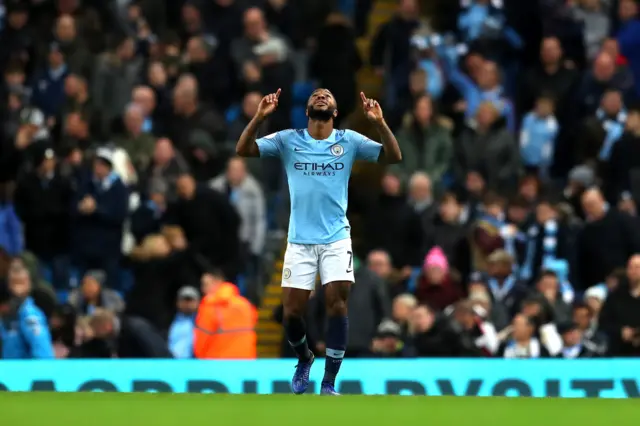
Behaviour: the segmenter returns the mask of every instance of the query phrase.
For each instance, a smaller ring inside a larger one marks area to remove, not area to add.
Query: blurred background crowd
[[[636,0],[167,0],[4,0],[0,2],[0,259],[0,327],[3,358],[102,357],[248,358],[292,355],[278,325],[283,310],[278,305],[282,252],[288,221],[288,193],[280,163],[272,160],[246,160],[235,157],[234,144],[264,95],[283,88],[278,109],[261,131],[262,135],[291,127],[306,128],[305,103],[315,86],[333,91],[341,114],[336,125],[372,135],[356,108],[358,89],[379,98],[405,158],[394,167],[358,165],[350,182],[350,214],[358,269],[349,304],[350,328],[349,357],[438,357],[491,356],[507,358],[633,356],[640,355],[640,127],[640,6]],[[318,287],[308,311],[309,340],[318,354],[324,354],[324,299]]]

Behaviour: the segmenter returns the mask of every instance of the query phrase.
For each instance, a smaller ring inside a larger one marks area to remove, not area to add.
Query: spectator
[[[145,238],[150,235],[159,233],[163,225],[163,222],[167,207],[167,187],[163,179],[153,178],[150,183],[148,191],[148,199],[139,206],[133,213],[131,217],[131,231],[135,239],[138,244],[142,243]]]
[[[445,173],[449,171],[453,154],[453,144],[450,129],[451,124],[447,124],[434,114],[432,99],[425,94],[416,99],[411,117],[407,120],[397,136],[399,144],[405,159],[399,167],[405,176],[410,176],[420,170],[425,171],[430,177],[436,188],[440,188],[441,181]]]
[[[630,78],[622,72],[616,72],[615,58],[611,57],[609,53],[601,52],[593,62],[592,71],[585,75],[577,95],[580,109],[579,113],[581,117],[593,115],[600,106],[600,102],[607,90],[618,91],[623,95],[623,100],[627,98],[630,84],[629,82]]]
[[[79,74],[85,78],[91,79],[93,70],[93,59],[89,51],[77,36],[77,27],[75,18],[69,14],[62,14],[57,19],[54,30],[55,41],[59,44],[60,49],[66,59],[70,72]]]
[[[620,46],[620,51],[627,59],[635,81],[637,81],[640,74],[640,59],[636,51],[636,47],[640,36],[640,21],[638,18],[639,7],[636,1],[632,0],[619,0],[618,17],[620,21],[620,27],[617,35],[617,39]],[[636,95],[640,93],[640,90],[636,84]]]
[[[153,89],[148,86],[137,86],[133,89],[132,96],[132,103],[141,109],[143,119],[142,132],[155,135],[160,134],[163,129],[163,111],[159,108],[157,96]]]
[[[529,69],[523,79],[518,102],[521,115],[534,108],[536,98],[543,93],[548,93],[554,97],[555,101],[558,121],[561,127],[566,125],[571,117],[568,113],[571,109],[580,76],[577,70],[567,67],[563,57],[564,53],[559,38],[552,36],[543,38],[540,48],[540,66]]]
[[[409,181],[408,200],[409,204],[420,219],[423,235],[422,241],[431,236],[433,229],[434,222],[438,207],[434,200],[432,190],[432,184],[431,180],[427,174],[423,172],[416,172],[411,177]]]
[[[584,125],[584,131],[583,140],[578,149],[577,157],[580,162],[590,164],[594,166],[598,164],[609,160],[613,147],[623,135],[627,114],[620,92],[614,89],[607,89],[603,94],[600,108],[596,111],[595,116],[586,119]]]
[[[521,126],[520,141],[520,150],[523,163],[528,172],[538,174],[542,177],[549,177],[549,170],[552,164],[555,150],[556,139],[559,131],[559,126],[554,113],[555,107],[554,100],[549,96],[541,95],[536,101],[534,110],[525,115]]]
[[[189,169],[188,165],[181,154],[175,150],[171,140],[164,138],[159,138],[156,142],[151,163],[146,173],[147,184],[149,187],[145,188],[148,194],[151,190],[150,186],[156,185],[155,181],[162,181],[164,186],[167,188],[166,193],[167,201],[172,202],[177,199],[177,181],[180,175],[187,173]]]
[[[104,271],[96,270],[86,271],[82,281],[81,287],[72,291],[69,297],[68,302],[76,311],[79,316],[91,316],[98,307],[117,314],[124,312],[124,302],[119,294],[113,290],[104,288],[106,279],[106,275]]]
[[[29,69],[34,65],[35,49],[35,45],[36,37],[32,30],[30,23],[30,6],[21,2],[14,2],[6,5],[6,18],[0,38],[3,48],[0,54],[0,64],[4,70],[7,65],[15,60],[19,60],[22,62],[29,62]]]
[[[382,179],[382,193],[368,210],[372,213],[366,217],[368,251],[375,249],[382,249],[389,253],[394,267],[398,269],[413,266],[419,263],[418,259],[422,245],[423,236],[421,219],[414,209],[409,206],[402,192],[401,181],[396,175],[388,172]]]
[[[214,111],[200,104],[198,100],[199,89],[196,79],[190,75],[184,75],[177,83],[174,89],[173,100],[174,113],[169,122],[167,132],[174,145],[189,162],[192,167],[197,164],[196,160],[202,160],[202,155],[193,152],[196,148],[211,157],[218,154],[217,143],[225,140],[223,119]],[[217,163],[215,167],[221,167]]]
[[[259,258],[264,249],[267,228],[266,219],[266,208],[264,194],[257,180],[248,173],[244,159],[237,157],[229,161],[226,174],[219,176],[210,183],[211,188],[227,196],[230,202],[235,208],[240,218],[240,235],[241,251],[245,260],[246,272],[253,286],[257,285],[255,281],[259,275]]]
[[[547,268],[549,264],[557,259],[567,259],[571,254],[572,249],[571,244],[571,232],[568,226],[560,221],[560,217],[557,209],[549,199],[543,199],[538,202],[535,212],[535,221],[526,231],[526,245],[520,272],[520,278],[529,282],[535,278],[535,272]]]
[[[610,22],[609,17],[602,3],[598,0],[581,0],[576,3],[571,5],[574,19],[583,23],[584,44],[586,49],[586,56],[588,60],[593,60],[599,51],[603,42],[610,32]]]
[[[226,276],[235,279],[239,266],[240,247],[239,242],[239,216],[226,197],[211,189],[202,185],[197,185],[193,177],[189,175],[181,175],[177,182],[178,200],[168,206],[166,222],[168,227],[179,227],[183,231],[191,250],[203,256],[214,266],[222,268]]]
[[[126,150],[137,170],[145,170],[151,162],[151,158],[154,150],[155,140],[152,136],[144,131],[145,118],[143,109],[136,104],[129,104],[125,110],[124,121],[125,132],[116,139],[118,146]]]
[[[107,275],[107,287],[118,288],[118,270],[124,222],[128,212],[128,192],[122,181],[113,171],[114,159],[113,152],[106,148],[100,148],[97,152],[92,172],[82,177],[72,203],[72,215],[75,225],[73,229],[72,242],[74,263],[82,272],[92,269],[103,269]]]
[[[54,42],[49,47],[47,64],[38,74],[34,79],[32,86],[32,103],[41,110],[47,118],[54,116],[57,111],[61,108],[64,102],[64,83],[69,71],[64,53],[61,51],[58,43]]]
[[[69,275],[69,251],[70,217],[69,210],[72,194],[71,182],[60,174],[57,168],[57,163],[53,149],[47,148],[38,153],[34,162],[36,169],[21,178],[18,182],[15,199],[15,205],[16,211],[24,227],[25,248],[35,254],[45,266],[50,273],[50,279],[56,288],[64,288],[68,285]]]
[[[518,278],[514,271],[514,260],[512,256],[504,250],[497,250],[488,257],[488,278],[486,278],[486,284],[491,294],[494,305],[500,304],[513,316],[520,308],[520,304],[526,296],[528,292],[527,288]],[[472,280],[476,282],[481,282],[483,278],[475,277]]]
[[[637,222],[625,214],[608,207],[599,189],[589,189],[582,196],[582,203],[587,218],[587,222],[579,234],[577,243],[578,251],[578,281],[581,289],[585,289],[603,281],[608,274],[616,268],[625,264],[631,255],[640,251],[640,235]]]
[[[211,104],[220,110],[224,110],[230,106],[234,96],[235,82],[232,76],[231,63],[216,51],[216,47],[211,45],[210,41],[207,37],[199,36],[194,36],[188,42],[186,46],[185,68],[187,72],[191,74],[197,79],[200,90],[200,97],[201,101]]]
[[[401,330],[400,326],[391,320],[383,320],[377,328],[376,334],[371,345],[371,353],[372,357],[381,358],[400,358],[410,356],[401,339]]]
[[[100,57],[97,62],[91,91],[93,102],[97,105],[105,105],[102,111],[102,129],[104,134],[110,134],[114,122],[122,113],[128,103],[137,78],[140,73],[142,63],[140,59],[135,57],[135,46],[132,38],[123,37],[113,40],[111,49]]]
[[[604,356],[608,350],[608,344],[606,335],[598,329],[598,314],[591,308],[588,303],[576,304],[573,309],[573,321],[580,332],[585,345],[587,345],[593,352],[599,356]],[[586,299],[592,296],[585,296]]]
[[[0,313],[3,318],[10,317],[16,318],[10,324],[3,320],[0,324],[0,335],[2,339],[2,359],[50,359],[54,357],[53,348],[47,320],[43,312],[35,304],[31,296],[31,284],[28,271],[24,268],[12,267],[9,273],[7,289],[4,283],[0,284]]]
[[[339,126],[343,119],[349,116],[355,107],[356,97],[356,73],[362,65],[361,59],[356,46],[354,30],[346,17],[337,13],[332,13],[328,17],[318,36],[316,52],[311,60],[311,74],[318,79],[320,87],[329,87],[335,97],[336,102],[340,107],[340,113],[334,125]]]
[[[508,326],[510,318],[506,309],[500,304],[493,305],[489,291],[483,283],[472,283],[468,289],[469,298],[468,299],[472,306],[474,311],[481,321],[492,328],[492,331],[501,330]],[[490,353],[494,354],[497,349],[497,345],[494,347],[488,348]],[[487,339],[485,343],[494,343],[493,339]]]
[[[436,246],[430,250],[425,259],[422,273],[418,280],[416,292],[416,296],[419,302],[428,305],[437,311],[441,311],[461,299],[463,295],[458,283],[452,278],[447,259],[441,249]]]
[[[536,289],[546,300],[553,311],[554,320],[558,323],[565,323],[571,320],[571,308],[562,299],[560,286],[558,277],[554,272],[546,270],[542,272],[536,284]]]
[[[463,179],[468,172],[480,168],[486,171],[487,186],[495,190],[507,191],[513,188],[513,183],[518,177],[521,167],[520,157],[516,143],[510,133],[500,123],[498,110],[489,102],[484,102],[478,108],[475,126],[465,128],[456,142],[456,146],[454,150],[454,170],[458,179]]]
[[[256,333],[254,329],[257,321],[257,312],[248,300],[239,295],[237,287],[230,283],[224,281],[220,272],[213,271],[202,275],[202,292],[204,296],[200,305],[196,319],[194,346],[194,356],[199,359],[256,359],[257,343]],[[219,333],[222,329],[227,333]]]
[[[432,236],[427,242],[426,246],[430,249],[436,246],[440,247],[448,260],[451,266],[464,275],[468,273],[470,258],[470,249],[468,239],[468,227],[465,225],[468,218],[468,213],[460,202],[457,196],[451,192],[444,194],[439,203],[439,211],[434,221],[434,226]]]
[[[636,150],[640,147],[640,108],[634,106],[628,109],[624,133],[618,142],[613,145],[606,170],[607,173],[605,177],[607,190],[607,199],[611,201],[615,201],[625,192],[630,192],[635,199],[639,199],[640,191],[634,178],[637,169],[640,168],[640,163],[636,154]]]
[[[168,346],[176,359],[184,359],[193,358],[194,333],[196,315],[200,300],[200,296],[197,290],[192,287],[183,287],[178,292],[177,309],[178,311],[169,330]]]
[[[89,320],[89,324],[95,338],[84,344],[81,350],[82,358],[111,358],[115,356],[119,358],[172,358],[171,352],[167,349],[165,341],[157,330],[146,320],[139,317],[119,316],[110,311],[102,309],[97,309]],[[108,341],[116,341],[115,348],[109,347]]]
[[[410,321],[410,340],[411,344],[415,349],[417,356],[430,358],[463,356],[468,355],[469,349],[461,347],[461,340],[458,334],[454,331],[446,317],[438,317],[426,305],[419,305],[413,312]]]
[[[398,3],[396,15],[388,22],[380,27],[372,42],[370,54],[370,61],[379,76],[385,75],[385,105],[387,109],[393,109],[396,105],[398,99],[403,98],[407,89],[407,83],[410,70],[410,38],[420,27],[418,3],[416,0],[403,0]]]
[[[596,352],[589,342],[585,340],[581,330],[574,322],[567,322],[559,324],[558,329],[563,341],[563,347],[559,355],[555,356],[558,358],[567,359],[588,358],[592,358],[597,356]]]
[[[521,314],[519,314],[514,317],[512,324],[512,337],[508,340],[502,343],[498,351],[498,356],[509,359],[518,358],[524,358],[528,359],[537,358],[544,358],[550,356],[544,345],[534,336],[535,326],[533,319]]]
[[[608,336],[611,356],[632,357],[640,355],[640,317],[637,305],[640,294],[640,255],[634,254],[630,258],[627,264],[627,275],[626,282],[608,296],[600,315],[599,326]]]
[[[394,298],[392,304],[392,320],[400,326],[402,340],[406,341],[409,330],[409,323],[412,313],[418,305],[418,301],[414,295],[405,293],[406,294],[401,294]]]
[[[228,139],[232,141],[237,141],[248,124],[255,115],[258,109],[259,104],[262,99],[262,94],[258,92],[249,92],[245,94],[242,103],[242,108],[238,117],[230,124],[228,132]],[[258,134],[259,138],[265,136],[265,130],[268,126],[268,124],[263,124]]]

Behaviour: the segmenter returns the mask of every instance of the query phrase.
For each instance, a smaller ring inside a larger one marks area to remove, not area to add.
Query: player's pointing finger
[[[279,98],[281,91],[280,87],[275,94],[276,101]]]
[[[363,103],[365,104],[367,103],[367,99],[364,93],[362,92],[360,92],[360,96]]]

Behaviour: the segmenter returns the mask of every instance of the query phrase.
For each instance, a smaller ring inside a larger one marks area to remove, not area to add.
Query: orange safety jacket
[[[257,338],[255,328],[257,321],[257,310],[247,299],[240,295],[238,289],[233,283],[224,282],[214,292],[204,297],[199,306],[194,333],[194,354],[197,359],[255,359],[257,355]]]

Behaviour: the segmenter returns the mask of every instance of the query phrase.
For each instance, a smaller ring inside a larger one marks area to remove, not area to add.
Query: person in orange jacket
[[[222,274],[218,271],[204,273],[201,279],[202,292],[204,296],[200,304],[196,319],[194,342],[194,354],[197,359],[255,359],[257,355],[257,338],[255,328],[257,321],[257,310],[247,299],[240,295],[238,289],[234,284],[224,281]]]

